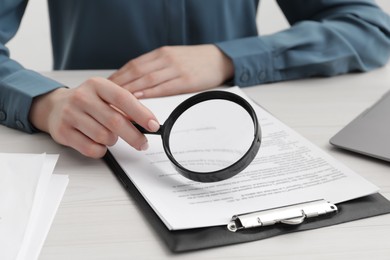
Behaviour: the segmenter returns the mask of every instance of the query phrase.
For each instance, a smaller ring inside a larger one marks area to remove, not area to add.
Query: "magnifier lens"
[[[211,99],[197,104],[189,108],[182,114],[177,119],[172,128],[169,139],[169,144],[172,155],[177,162],[183,167],[191,171],[204,173],[217,171],[228,167],[240,160],[249,149],[254,139],[255,131],[254,123],[249,113],[241,106],[233,102],[225,100]]]

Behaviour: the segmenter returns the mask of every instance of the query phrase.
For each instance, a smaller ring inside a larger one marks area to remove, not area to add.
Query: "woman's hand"
[[[187,46],[168,46],[159,48],[155,50],[130,61],[109,77],[109,79],[133,93],[138,98],[147,98],[195,92],[218,86],[222,84],[233,76],[233,66],[231,60],[214,45],[208,43],[207,45]]]
[[[93,78],[86,81],[78,87],[73,89],[60,88],[49,93],[34,99],[30,113],[30,120],[35,127],[50,134],[55,141],[61,144],[72,147],[81,153],[89,157],[98,158],[102,157],[107,151],[107,146],[111,146],[115,144],[120,136],[123,139],[137,150],[143,150],[147,149],[148,145],[146,137],[137,130],[129,120],[130,119],[134,121],[146,129],[153,132],[158,130],[159,125],[154,115],[135,98],[131,93],[107,79],[101,78]]]

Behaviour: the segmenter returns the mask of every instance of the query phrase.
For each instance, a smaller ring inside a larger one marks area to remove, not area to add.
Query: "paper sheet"
[[[262,144],[258,155],[249,167],[239,174],[230,179],[215,183],[200,183],[191,181],[183,177],[176,172],[164,154],[162,147],[161,140],[158,136],[148,136],[150,147],[145,153],[139,153],[121,140],[110,150],[123,169],[169,229],[175,230],[227,224],[233,215],[251,212],[319,199],[324,199],[333,203],[337,203],[377,192],[378,188],[349,169],[312,144],[257,105],[249,101],[255,109],[263,132]],[[174,107],[189,95],[166,98],[146,100],[143,102],[155,113],[162,124]],[[232,87],[231,91],[246,98],[242,91]],[[229,112],[219,116],[229,118]],[[200,113],[199,117],[205,116]]]
[[[52,174],[50,181],[49,186],[43,201],[41,210],[38,215],[35,219],[31,220],[29,227],[30,227],[26,233],[24,242],[21,247],[17,258],[18,260],[29,259],[38,259],[39,255],[56,213],[66,189],[69,180],[67,175],[60,175]]]
[[[12,259],[37,259],[44,240],[46,236],[57,208],[64,193],[68,180],[68,176],[62,176],[52,175],[56,163],[58,159],[58,155],[35,154],[0,154],[0,258],[5,260]]]

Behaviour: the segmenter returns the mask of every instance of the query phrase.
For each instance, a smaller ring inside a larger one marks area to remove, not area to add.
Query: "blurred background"
[[[41,71],[48,71],[52,69],[52,62],[50,36],[49,20],[46,0],[30,0],[23,18],[21,26],[17,34],[7,45],[11,52],[11,57],[30,69]],[[262,0],[259,9],[258,21],[261,34],[267,34],[287,28],[288,24],[282,13],[277,5],[275,0]],[[377,0],[376,2],[388,13],[390,13],[390,0]]]

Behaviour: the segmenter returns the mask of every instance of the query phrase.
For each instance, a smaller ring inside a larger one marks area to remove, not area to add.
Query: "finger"
[[[179,72],[173,69],[169,68],[165,68],[157,71],[154,71],[138,79],[124,85],[123,86],[123,87],[131,92],[136,92],[153,87],[154,87],[163,83],[174,79],[180,76]]]
[[[107,150],[107,148],[105,145],[99,144],[95,142],[80,132],[76,129],[69,129],[67,132],[66,137],[66,141],[62,142],[59,142],[70,147],[78,151],[82,154],[88,157],[95,158],[99,158],[103,157]]]
[[[93,90],[94,95],[86,95],[83,91],[79,91],[80,95],[77,97],[73,97],[75,105],[89,110],[87,111],[93,115],[93,111],[97,114],[102,108],[102,104],[106,105],[112,109],[111,105],[120,110],[139,124],[147,129],[153,130],[146,127],[149,120],[153,119],[157,121],[153,113],[128,91],[108,80],[103,78],[90,78],[82,85],[84,85]]]
[[[142,126],[147,126],[148,121],[152,119],[156,120],[156,119],[152,112],[141,103],[140,104],[139,100],[126,90],[122,88],[107,80],[103,80],[103,85],[97,87],[97,93],[99,97],[107,103],[114,106],[132,118],[138,123]]]
[[[161,69],[168,65],[161,59],[158,59],[157,53],[150,53],[130,61],[124,66],[115,73],[109,77],[109,79],[119,85],[123,86],[123,85],[139,78],[153,71]]]
[[[152,112],[139,102],[131,93],[106,79],[90,79],[88,84],[95,87],[96,92],[99,101],[87,100],[83,102],[91,102],[91,104],[85,106],[86,112],[114,133],[123,138],[128,143],[135,148],[139,150],[143,150],[147,148],[147,140],[145,136],[138,131],[128,119],[128,117],[133,119],[137,123],[149,131],[154,132],[158,130],[160,126]],[[112,108],[113,105],[117,109]],[[97,103],[94,106],[93,103]]]
[[[126,142],[138,150],[143,150],[147,148],[147,140],[145,136],[138,131],[128,119],[125,112],[120,109],[113,108],[109,103],[114,101],[110,99],[111,92],[124,96],[129,96],[134,99],[127,102],[132,103],[139,102],[132,94],[120,87],[104,79],[93,79],[97,82],[90,86],[94,86],[96,90],[95,95],[89,95],[87,99],[86,97],[75,98],[76,100],[83,99],[82,101],[78,101],[77,103],[83,103],[79,107],[83,110],[72,118],[74,119],[68,124],[73,126],[79,130],[94,141],[107,145],[111,145],[115,143],[118,136],[122,137]],[[99,94],[103,88],[108,93]],[[87,84],[91,84],[93,80],[89,80]],[[148,113],[153,116],[150,111],[145,108]],[[107,82],[114,86],[105,85]],[[151,129],[146,127],[147,126],[142,125],[145,129]],[[136,122],[141,125],[143,123]]]
[[[157,86],[137,92],[133,94],[138,98],[150,98],[168,96],[180,94],[188,93],[192,92],[192,88],[184,87],[185,85],[182,79],[180,78],[175,78],[175,79],[163,83]]]
[[[133,147],[138,150],[145,150],[147,147],[147,138],[141,133],[136,129],[127,116],[117,109],[109,105],[104,105],[99,110],[89,111],[94,118],[112,132],[124,139],[127,143]],[[108,138],[104,135],[104,131],[100,130],[97,133],[103,135],[103,138]]]
[[[117,141],[118,140],[118,136],[112,131],[108,129],[102,124],[99,121],[87,114],[82,114],[81,119],[78,123],[76,123],[74,127],[79,131],[95,142],[106,146],[110,146],[114,145]]]
[[[161,60],[154,60],[144,65],[139,65],[135,63],[133,63],[127,69],[122,72],[114,79],[112,79],[113,82],[121,86],[125,86],[124,85],[129,83],[153,72],[154,71],[160,70],[167,66],[168,65]]]

